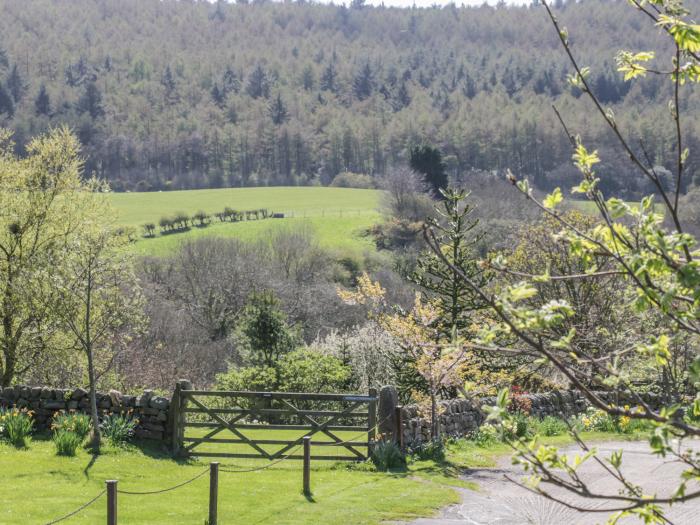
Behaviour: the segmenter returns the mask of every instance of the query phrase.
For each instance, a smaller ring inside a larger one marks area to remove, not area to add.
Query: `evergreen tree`
[[[9,67],[9,61],[7,53],[1,46],[0,49],[0,67],[5,68]]]
[[[246,307],[240,331],[247,349],[250,364],[274,368],[279,358],[293,350],[299,341],[297,332],[287,324],[286,316],[281,309],[280,302],[271,291],[266,291],[252,294]]]
[[[35,114],[40,115],[50,116],[51,112],[51,107],[50,98],[45,85],[43,83],[40,87],[39,92],[35,100]]]
[[[223,108],[225,101],[225,93],[219,89],[218,85],[214,84],[211,90],[211,96],[213,100],[218,107]]]
[[[269,93],[270,87],[267,73],[265,71],[259,63],[250,75],[246,89],[247,94],[251,97],[255,99],[263,97],[265,98],[269,98]]]
[[[393,106],[396,111],[398,111],[410,105],[411,101],[411,98],[405,81],[402,81],[399,86],[396,92],[393,102]]]
[[[10,117],[14,115],[15,108],[12,96],[3,84],[0,83],[0,115],[4,114]]]
[[[444,162],[441,153],[437,148],[427,145],[413,147],[410,152],[410,167],[415,171],[425,176],[427,182],[437,195],[441,195],[440,190],[446,188],[448,183],[448,179]]]
[[[313,90],[315,84],[315,80],[313,68],[308,64],[304,69],[302,75],[302,85],[305,91],[309,91]]]
[[[337,89],[337,72],[334,60],[331,60],[324,70],[320,80],[320,86],[321,90],[325,91],[329,91],[335,93]]]
[[[222,83],[222,91],[225,97],[226,96],[231,93],[238,93],[240,90],[240,82],[237,75],[231,67],[227,67],[224,73]]]
[[[212,20],[216,20],[221,22],[225,21],[226,17],[224,10],[224,0],[217,0],[215,10],[211,13],[210,18]]]
[[[82,113],[88,112],[93,119],[96,119],[104,115],[104,111],[102,103],[102,96],[100,91],[95,82],[90,82],[85,85],[83,94],[78,102],[78,110]]]
[[[357,99],[361,101],[371,96],[374,87],[373,72],[368,60],[355,77],[353,83],[353,91]]]
[[[272,120],[275,125],[279,126],[286,122],[288,118],[288,112],[285,104],[282,98],[280,93],[278,92],[277,96],[270,104],[268,109],[270,116]]]
[[[166,102],[171,104],[177,101],[177,91],[176,93],[177,86],[169,64],[164,71],[161,80],[161,84],[165,90],[165,96]]]
[[[479,265],[479,256],[476,248],[481,236],[476,233],[479,222],[473,215],[475,209],[466,202],[468,195],[465,191],[448,189],[440,191],[444,201],[436,208],[438,216],[430,222],[436,237],[436,241],[447,259],[459,272],[452,269],[433,251],[427,251],[418,258],[415,270],[409,278],[424,290],[433,299],[440,313],[438,322],[441,336],[449,338],[453,336],[462,337],[467,334],[472,323],[472,314],[486,308],[486,304],[474,290],[465,282],[460,273],[481,286],[486,286],[490,278]]]
[[[19,103],[23,97],[26,87],[20,75],[19,70],[17,64],[14,64],[9,75],[7,79],[7,88],[12,96],[15,103]]]

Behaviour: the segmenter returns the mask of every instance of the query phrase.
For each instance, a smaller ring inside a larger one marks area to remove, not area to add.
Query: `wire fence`
[[[114,495],[110,495],[107,489],[103,490],[93,498],[66,515],[46,523],[45,525],[54,525],[69,519],[75,516],[95,503],[106,494],[108,495],[108,524],[116,523],[116,499],[116,494],[138,496],[162,494],[176,490],[190,484],[215,470],[217,474],[212,476],[210,480],[210,506],[209,525],[216,525],[216,509],[212,515],[211,497],[216,501],[215,495],[218,491],[218,472],[233,474],[251,473],[265,470],[283,462],[293,456],[303,445],[298,445],[286,455],[263,466],[240,469],[219,468],[219,463],[213,463],[207,468],[188,480],[167,488],[147,491],[133,491],[116,489]],[[390,413],[372,427],[348,439],[341,441],[323,442],[328,446],[341,446],[351,443],[370,432],[378,430],[381,425],[394,415]],[[305,471],[308,469],[308,458],[305,458]],[[212,482],[216,484],[212,492],[211,486]],[[305,480],[309,473],[305,472]],[[113,522],[110,516],[113,512]],[[116,487],[116,482],[112,482]],[[305,451],[305,455],[309,453]]]

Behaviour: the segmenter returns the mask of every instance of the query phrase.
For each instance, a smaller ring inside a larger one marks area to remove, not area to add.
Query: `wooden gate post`
[[[306,497],[311,496],[310,481],[310,463],[311,453],[310,451],[311,437],[306,435],[303,439],[303,492]]]
[[[376,437],[377,415],[377,388],[369,388],[369,396],[373,398],[368,404],[368,425],[369,429],[368,434],[368,455],[369,459],[373,455]]]
[[[189,380],[181,379],[176,384],[170,407],[170,416],[172,423],[172,434],[171,438],[173,455],[178,456],[182,454],[186,417],[184,411],[187,402],[187,398],[182,392],[188,390],[192,390],[192,384]]]
[[[208,525],[217,525],[218,521],[218,484],[219,462],[212,462],[210,465],[210,484],[209,507],[209,516]]]
[[[106,480],[107,498],[107,525],[117,525],[117,480]]]

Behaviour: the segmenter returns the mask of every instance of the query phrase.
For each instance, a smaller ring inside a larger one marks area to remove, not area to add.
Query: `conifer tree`
[[[277,96],[270,104],[269,109],[269,113],[272,120],[275,125],[279,126],[286,122],[288,118],[288,112],[285,104],[282,98],[280,93],[278,92]]]
[[[40,86],[39,92],[35,100],[35,113],[38,115],[42,115],[49,116],[51,112],[51,108],[50,97],[44,84]]]

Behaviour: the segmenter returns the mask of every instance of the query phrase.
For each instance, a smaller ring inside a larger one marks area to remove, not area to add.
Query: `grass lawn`
[[[461,440],[449,445],[447,462],[421,461],[411,463],[405,471],[389,473],[376,472],[367,464],[312,462],[311,480],[313,495],[309,501],[301,493],[302,474],[300,461],[285,461],[262,471],[237,474],[220,472],[219,515],[220,524],[315,524],[332,522],[346,524],[378,524],[384,521],[429,516],[439,508],[460,500],[453,487],[479,488],[458,478],[461,468],[492,467],[498,458],[511,451],[504,443],[480,447],[472,442]],[[45,523],[71,511],[101,492],[105,479],[118,479],[120,490],[145,491],[170,487],[193,477],[207,469],[207,461],[174,461],[163,451],[151,446],[122,450],[106,446],[101,456],[94,458],[82,449],[75,458],[57,457],[52,442],[37,437],[25,451],[0,442],[0,524]],[[125,524],[203,524],[207,514],[208,496],[208,474],[175,491],[154,495],[119,495],[119,521]],[[104,522],[106,501],[103,497],[93,505],[65,523],[85,525]],[[267,461],[223,459],[221,468],[241,468],[265,465]],[[582,435],[589,441],[634,438],[615,434],[588,433]],[[563,445],[572,442],[568,436],[546,437],[546,443]]]
[[[441,476],[424,471],[414,476],[411,471],[394,473],[373,472],[363,466],[350,466],[343,463],[315,462],[311,476],[313,497],[308,501],[301,492],[302,477],[301,462],[289,460],[259,472],[236,474],[220,473],[219,516],[220,524],[316,524],[334,522],[346,524],[372,524],[387,520],[430,515],[440,507],[458,501],[458,496],[447,483],[440,483]],[[121,490],[144,491],[169,487],[193,477],[208,467],[206,462],[177,462],[153,448],[122,450],[108,448],[95,460],[83,450],[74,458],[57,457],[50,441],[35,439],[27,450],[18,450],[6,444],[0,444],[0,524],[34,524],[45,523],[71,511],[100,492],[106,479],[117,479]],[[208,495],[208,474],[192,483],[174,491],[156,495],[119,495],[119,522],[126,524],[203,524],[207,515]],[[105,522],[105,497],[65,523],[92,525]],[[266,464],[260,460],[222,460],[222,469]]]
[[[361,252],[374,249],[371,241],[360,233],[382,219],[378,211],[381,192],[372,190],[320,187],[258,187],[245,188],[135,193],[114,193],[109,195],[109,201],[116,211],[119,223],[137,228],[140,236],[143,224],[150,222],[157,225],[161,217],[183,212],[191,215],[200,210],[211,214],[228,207],[239,210],[266,209],[286,214],[284,219],[271,219],[233,223],[221,223],[216,219],[206,228],[194,227],[187,232],[171,234],[150,239],[140,239],[133,248],[140,255],[163,255],[171,252],[184,240],[206,236],[231,237],[249,240],[263,237],[273,228],[287,227],[303,223],[315,230],[322,246],[333,250]]]

